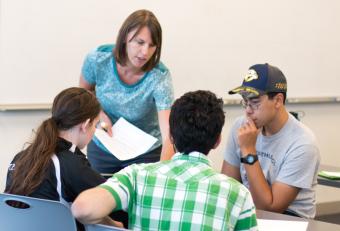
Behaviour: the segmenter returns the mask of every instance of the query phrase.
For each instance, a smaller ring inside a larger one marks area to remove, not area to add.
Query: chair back
[[[1,193],[0,194],[0,230],[13,231],[23,230],[26,231],[59,231],[63,230],[72,231],[77,231],[75,220],[69,208],[57,201],[53,201],[23,196]]]
[[[120,228],[116,227],[103,225],[99,224],[95,224],[91,225],[86,225],[85,228],[86,231],[125,231],[123,230],[127,231],[127,229]]]

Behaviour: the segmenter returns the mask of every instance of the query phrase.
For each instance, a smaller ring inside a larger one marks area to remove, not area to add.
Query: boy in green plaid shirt
[[[171,160],[148,164],[136,164],[129,166],[117,173],[105,183],[96,188],[85,191],[76,199],[72,206],[72,211],[75,217],[84,223],[99,223],[106,216],[114,210],[126,210],[129,214],[129,228],[135,230],[257,230],[257,225],[254,205],[249,191],[242,185],[232,178],[216,172],[211,166],[210,160],[206,156],[210,150],[217,147],[221,139],[221,132],[224,122],[223,101],[208,91],[197,91],[187,93],[175,101],[170,114],[170,133],[174,146],[178,152],[173,156]]]

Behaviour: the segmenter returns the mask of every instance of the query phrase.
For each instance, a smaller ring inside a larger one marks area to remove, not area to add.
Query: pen
[[[106,132],[108,131],[107,128],[107,124],[106,123],[102,121],[100,124],[101,128]]]

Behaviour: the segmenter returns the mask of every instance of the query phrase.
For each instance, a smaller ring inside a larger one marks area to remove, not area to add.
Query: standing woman
[[[173,88],[169,70],[160,62],[162,39],[162,32],[161,27],[157,19],[152,12],[145,10],[138,10],[131,14],[125,21],[120,29],[115,45],[107,45],[101,46],[94,51],[88,54],[84,62],[80,79],[80,86],[86,89],[95,90],[97,98],[103,109],[100,114],[100,120],[106,124],[107,133],[112,136],[111,126],[121,117],[122,117],[142,130],[150,134],[158,139],[157,143],[151,147],[149,151],[133,159],[122,161],[118,159],[104,147],[96,137],[90,142],[87,148],[87,152],[88,158],[94,168],[103,173],[113,173],[133,163],[147,163],[162,160],[170,159],[174,152],[169,137],[169,118],[170,110],[173,100]]]

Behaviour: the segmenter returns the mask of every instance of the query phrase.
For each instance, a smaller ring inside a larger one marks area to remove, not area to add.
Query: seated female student
[[[54,100],[52,108],[52,116],[46,120],[42,122],[36,133],[35,138],[31,144],[24,150],[15,156],[8,170],[5,193],[9,193],[45,199],[60,201],[66,204],[74,201],[77,196],[83,191],[96,186],[106,181],[99,173],[92,169],[86,157],[80,150],[86,146],[93,137],[99,118],[101,107],[94,94],[89,91],[82,88],[73,87],[64,90],[58,94]],[[106,217],[103,223],[115,225],[122,225]],[[82,225],[77,224],[79,229],[83,229]]]

